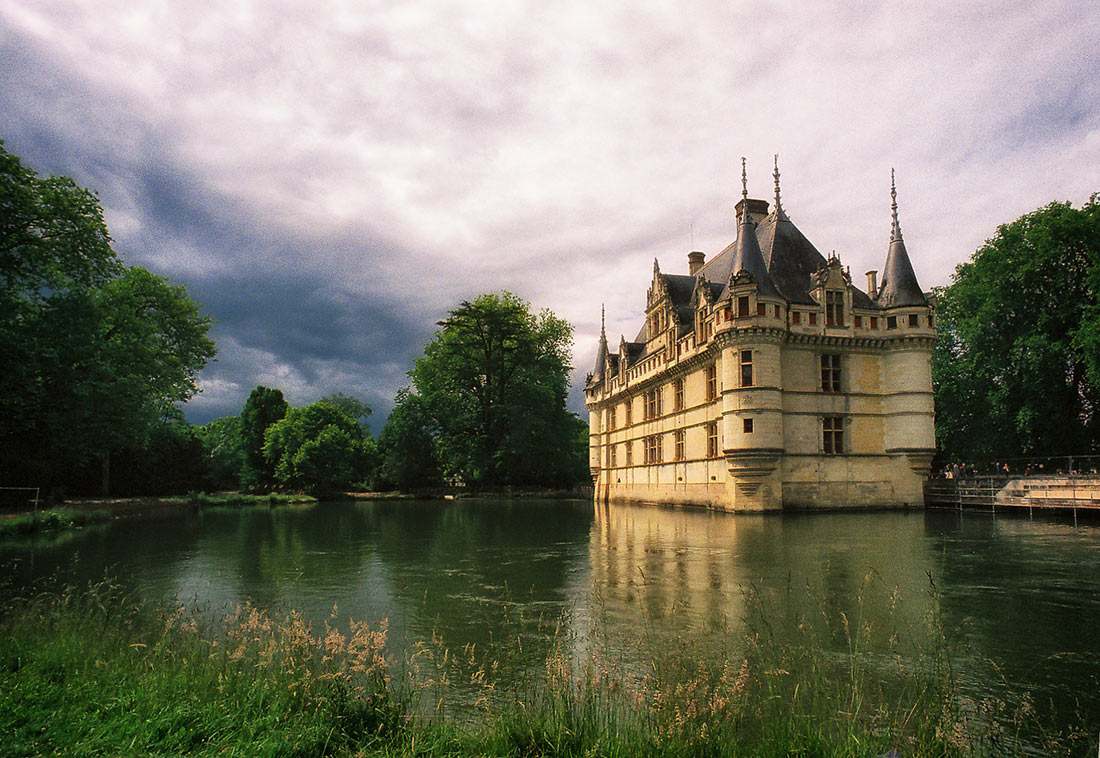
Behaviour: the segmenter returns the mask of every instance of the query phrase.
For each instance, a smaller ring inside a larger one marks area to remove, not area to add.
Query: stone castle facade
[[[595,368],[586,381],[586,403],[590,413],[590,464],[597,500],[696,505],[731,511],[919,506],[923,501],[922,487],[935,451],[930,361],[935,338],[934,307],[918,285],[898,224],[896,194],[892,181],[892,229],[881,284],[875,271],[867,272],[867,292],[857,288],[836,255],[826,259],[792,223],[780,205],[778,167],[775,171],[775,204],[748,198],[747,185],[736,208],[739,223],[736,240],[708,262],[700,251],[688,253],[688,275],[662,273],[656,261],[646,300],[645,323],[633,341],[621,340],[613,353],[602,328]]]

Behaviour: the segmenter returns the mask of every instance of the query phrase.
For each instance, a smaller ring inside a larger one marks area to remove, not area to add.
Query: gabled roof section
[[[878,305],[885,308],[918,306],[927,306],[928,303],[917,280],[904,243],[897,214],[896,189],[894,182],[894,174],[892,169],[891,176],[892,220],[891,238],[881,284],[877,296]]]

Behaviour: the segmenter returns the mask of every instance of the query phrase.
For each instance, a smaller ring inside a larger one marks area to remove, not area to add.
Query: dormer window
[[[825,303],[826,323],[827,326],[844,326],[844,293],[841,291],[828,291],[825,293],[826,305]]]

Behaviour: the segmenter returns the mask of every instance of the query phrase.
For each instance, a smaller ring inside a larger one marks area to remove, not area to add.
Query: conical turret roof
[[[591,383],[596,384],[603,380],[609,353],[605,325],[605,314],[603,308],[601,308],[601,330],[599,343],[595,361],[595,365],[592,374]]]
[[[892,225],[891,238],[881,284],[876,299],[879,305],[884,308],[918,306],[926,306],[928,303],[917,280],[903,240],[897,213],[896,192],[892,170],[891,183],[892,211]]]
[[[769,273],[761,251],[755,228],[748,211],[748,204],[745,202],[730,266],[730,273],[733,277],[743,270],[751,274],[757,285],[759,294],[769,297],[782,298]]]

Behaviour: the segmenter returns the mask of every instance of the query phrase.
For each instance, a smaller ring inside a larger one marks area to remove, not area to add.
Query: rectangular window
[[[629,467],[633,465],[633,441],[627,441],[624,446],[625,448],[625,465]]]
[[[821,357],[821,388],[823,392],[837,393],[841,391],[841,356],[838,354],[823,354]]]
[[[617,467],[617,445],[610,445],[610,467],[613,468]]]
[[[749,316],[749,298],[746,296],[740,296],[737,300],[737,313],[738,317],[745,317]]]
[[[646,392],[644,396],[644,416],[645,420],[655,419],[660,416],[662,412],[661,405],[661,388],[655,388]]]
[[[616,429],[616,406],[611,406],[609,413],[609,429]]]
[[[825,416],[823,419],[823,450],[826,455],[839,455],[843,453],[843,424],[844,420],[842,416]]]
[[[717,377],[716,364],[712,363],[705,368],[705,379],[706,385],[705,392],[706,402],[713,402],[717,397]]]
[[[644,440],[645,464],[652,464],[660,463],[662,460],[662,454],[661,435],[649,435]]]
[[[897,318],[894,316],[888,316],[887,319],[887,329],[889,330],[897,328]]]
[[[844,293],[839,291],[826,291],[826,325],[833,326],[844,326]]]
[[[808,313],[809,325],[816,325],[817,321],[817,314],[814,312]]]
[[[862,325],[862,317],[857,315],[855,316],[854,317],[854,326],[858,328],[863,326]]]
[[[792,323],[796,325],[801,324],[801,313],[796,311],[791,313]]]
[[[684,407],[684,380],[681,378],[674,381],[674,411],[682,411]]]
[[[757,310],[757,316],[766,316],[766,305],[763,303],[758,303]]]
[[[754,421],[752,417],[748,418],[743,418],[743,431],[745,434],[749,434],[753,433],[754,429]]]
[[[740,353],[740,372],[741,386],[746,387],[753,386],[753,352],[750,350],[742,350]]]
[[[674,454],[675,460],[680,461],[685,460],[685,433],[682,429],[678,431],[674,432]]]
[[[878,317],[870,317],[870,328],[875,331],[878,327]]]
[[[915,328],[919,326],[918,318],[918,314],[910,314],[908,319],[909,323],[909,327]]]
[[[707,442],[707,456],[713,458],[718,457],[718,426],[717,422],[710,422],[706,424]]]
[[[632,423],[632,414],[633,398],[626,400],[624,406],[624,426],[629,427]]]
[[[779,305],[775,305],[774,308],[774,317],[776,318],[780,318],[781,316],[781,310]]]
[[[930,313],[927,318],[928,320],[928,324],[929,328],[933,328],[934,326],[934,316]]]

